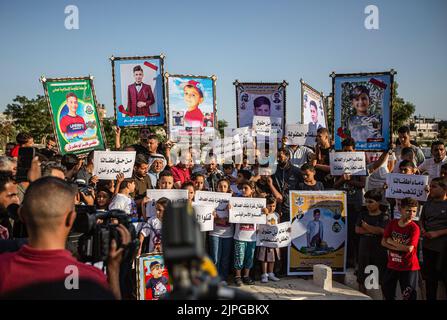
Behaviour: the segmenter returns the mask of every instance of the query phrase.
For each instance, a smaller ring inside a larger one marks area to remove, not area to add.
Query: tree
[[[27,132],[31,134],[36,142],[40,141],[47,135],[53,133],[52,121],[47,102],[44,96],[38,95],[35,99],[30,99],[24,96],[16,96],[12,104],[8,104],[4,113],[13,120],[13,125],[17,132]]]
[[[218,120],[218,128],[220,136],[223,137],[224,135],[224,128],[228,127],[228,122],[225,120]]]
[[[397,82],[394,82],[393,95],[393,106],[392,104],[393,112],[393,126],[392,130],[395,134],[399,128],[404,125],[405,122],[408,121],[415,111],[415,105],[410,102],[405,101],[403,98],[399,97],[397,92],[398,86]]]

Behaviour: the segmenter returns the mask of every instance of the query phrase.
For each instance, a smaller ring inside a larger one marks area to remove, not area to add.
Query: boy
[[[257,116],[266,116],[270,117],[270,110],[271,104],[269,99],[264,96],[260,96],[256,98],[253,103],[254,107],[254,115]]]
[[[381,244],[381,240],[386,226],[390,219],[389,215],[381,210],[382,191],[377,190],[370,190],[364,194],[366,205],[366,210],[362,209],[356,221],[355,231],[359,236],[358,266],[357,279],[359,284],[359,288],[362,293],[367,293],[364,284],[367,274],[365,274],[365,268],[369,265],[373,265],[378,267],[380,280],[381,280],[386,269],[387,259],[387,253],[385,248]]]
[[[187,108],[184,118],[185,126],[189,128],[203,128],[204,116],[202,112],[199,108],[199,105],[203,102],[204,98],[202,90],[199,88],[200,82],[195,81],[190,79],[184,87],[184,100],[186,104]]]
[[[324,186],[323,185],[320,181],[316,181],[315,178],[316,171],[314,167],[313,166],[308,164],[304,164],[301,168],[301,171],[303,176],[304,182],[300,182],[298,185],[298,190],[315,191],[320,191],[324,190]]]
[[[412,220],[418,211],[418,201],[411,198],[405,198],[401,200],[400,212],[401,216],[399,220],[392,220],[385,229],[381,244],[388,249],[388,258],[387,267],[383,281],[382,290],[385,300],[394,300],[397,283],[399,281],[402,293],[403,300],[416,300],[417,296],[418,271],[420,268],[417,253],[417,247],[420,235],[420,230],[417,224]]]
[[[242,189],[243,183],[248,181],[251,179],[252,175],[250,171],[242,169],[243,170],[239,170],[237,176],[235,183],[230,185],[230,189],[232,190],[234,196],[240,196],[242,192]]]
[[[146,284],[146,289],[151,289],[152,293],[152,300],[158,300],[165,295],[168,291],[166,287],[168,284],[168,280],[163,274],[163,268],[159,261],[153,261],[150,265],[150,271],[152,276]]]
[[[320,218],[321,213],[319,209],[314,209],[313,214],[314,220],[308,222],[307,225],[307,247],[309,248],[313,248],[317,249],[321,247],[321,243],[323,242],[323,236],[324,232],[323,223],[319,220]]]
[[[424,238],[423,243],[423,274],[426,281],[426,294],[427,300],[437,300],[438,279],[442,281],[447,289],[447,260],[446,258],[447,250],[447,184],[444,178],[434,178],[430,184],[430,193],[429,200],[424,204],[421,215],[420,222],[422,237]]]
[[[129,195],[135,191],[135,183],[133,178],[128,178],[123,180],[119,187],[119,191],[114,197],[111,202],[109,206],[109,210],[115,209],[119,209],[124,211],[125,213],[133,218],[137,218],[137,210],[135,202]]]
[[[206,191],[205,184],[205,180],[206,180],[204,175],[200,173],[195,173],[192,178],[192,182],[196,191]]]
[[[133,68],[133,72],[135,83],[128,86],[128,101],[127,112],[120,111],[130,116],[157,116],[160,114],[151,114],[149,109],[152,104],[156,101],[153,95],[151,86],[142,82],[144,75],[142,67],[138,65]]]
[[[78,99],[76,95],[72,92],[71,92],[66,95],[66,105],[68,109],[68,114],[63,117],[60,121],[60,129],[68,139],[76,138],[77,137],[82,136],[87,129],[84,119],[81,116],[77,115],[78,103]]]

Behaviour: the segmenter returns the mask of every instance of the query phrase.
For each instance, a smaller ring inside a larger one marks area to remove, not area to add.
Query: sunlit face
[[[219,182],[219,183],[217,187],[217,191],[220,192],[226,193],[229,192],[230,186],[227,181],[223,181]]]
[[[310,182],[314,181],[315,172],[311,170],[305,170],[302,172],[303,178],[306,182]]]
[[[210,162],[207,167],[208,168],[208,172],[214,172],[217,168],[217,163],[216,158],[215,160],[214,158],[210,160]]]
[[[149,151],[152,153],[156,153],[158,148],[159,143],[157,139],[149,139],[148,142]]]
[[[242,188],[242,193],[243,197],[252,197],[254,190],[248,185],[244,185]]]
[[[52,150],[56,148],[57,147],[57,143],[55,141],[49,140],[48,140],[46,145],[47,149]]]
[[[373,199],[366,199],[365,202],[366,202],[366,206],[369,212],[375,212],[379,210],[380,205],[381,204]]]
[[[97,194],[96,199],[97,205],[101,208],[107,208],[109,203],[110,198],[109,197],[107,193],[103,191],[101,191]]]
[[[194,199],[195,194],[195,190],[193,186],[189,186],[185,189],[188,191],[188,200],[192,202]]]
[[[312,122],[315,123],[316,123],[318,119],[318,115],[317,110],[315,107],[311,106],[310,109]]]
[[[163,160],[155,160],[152,164],[152,171],[156,173],[158,173],[162,171],[163,169],[163,164],[164,164]]]
[[[134,72],[134,78],[136,83],[139,84],[142,82],[144,76],[143,71],[139,70]]]
[[[417,207],[407,207],[405,208],[401,208],[401,210],[400,212],[403,219],[410,220],[410,219],[413,220],[417,213],[418,209]]]
[[[407,133],[398,133],[398,138],[401,144],[402,145],[406,145],[410,144],[410,135]]]
[[[34,146],[34,139],[31,137],[24,145],[23,143],[23,147],[30,147]]]
[[[140,177],[145,177],[147,175],[148,169],[148,164],[142,164],[138,166],[135,166],[134,170],[137,176]]]
[[[432,148],[431,152],[435,162],[439,162],[443,160],[446,156],[446,150],[444,145],[442,144],[438,145],[434,145]]]
[[[133,193],[135,190],[135,183],[133,180],[132,182],[128,184],[128,188],[130,193]]]
[[[194,186],[196,190],[203,190],[205,185],[205,181],[203,176],[197,176],[193,183],[194,183]]]
[[[402,174],[407,174],[409,175],[414,174],[414,168],[413,168],[409,166],[405,167],[401,167],[399,168],[399,172]]]
[[[6,189],[2,192],[0,192],[0,207],[3,207],[5,210],[9,205],[14,204],[20,204],[20,199],[19,201],[18,193],[17,184],[9,182],[5,185],[4,189]]]
[[[185,166],[187,168],[191,168],[193,167],[193,163],[192,154],[189,152],[183,156],[181,161]]]
[[[162,189],[172,189],[174,184],[174,180],[173,177],[169,176],[164,176],[160,178],[158,182],[159,184],[159,188]]]
[[[276,208],[276,203],[274,202],[275,203],[267,204],[266,207],[269,213],[271,213],[275,212]]]
[[[70,96],[67,100],[67,105],[69,109],[69,113],[72,115],[75,115],[77,111],[78,105],[78,99],[76,97]]]
[[[327,141],[328,143],[328,134],[326,133],[317,133],[316,140],[319,145],[322,145],[326,143]]]
[[[357,115],[367,115],[370,102],[368,95],[366,93],[362,93],[356,97],[352,99],[352,105],[356,111],[357,113]]]
[[[156,211],[156,215],[158,219],[162,220],[164,213],[165,209],[164,206],[158,203],[157,203],[155,207]]]
[[[185,86],[184,89],[184,100],[188,108],[188,109],[192,109],[196,108],[199,104],[203,102],[203,98],[195,87],[189,86]]]
[[[258,107],[255,108],[254,112],[256,116],[270,116],[270,109],[269,105],[265,104],[263,104]]]

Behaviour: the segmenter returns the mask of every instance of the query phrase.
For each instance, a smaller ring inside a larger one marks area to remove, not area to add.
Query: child
[[[365,272],[365,268],[370,265],[378,266],[380,280],[382,278],[386,269],[387,257],[386,249],[381,244],[381,240],[386,226],[390,219],[389,215],[381,210],[382,191],[378,190],[370,190],[365,193],[366,210],[362,209],[356,221],[355,231],[359,236],[358,266],[357,279],[361,293],[366,293],[366,289],[364,283],[367,275]]]
[[[399,173],[399,167],[401,162],[405,160],[412,162],[415,164],[415,168],[417,166],[416,161],[416,157],[414,149],[410,147],[405,147],[401,149],[400,158],[400,162],[399,160],[398,165],[394,167],[393,172],[394,173]]]
[[[234,283],[239,287],[243,284],[250,285],[254,284],[254,280],[249,277],[250,270],[253,265],[254,252],[256,247],[256,224],[235,224],[234,245],[234,260],[235,276]],[[242,185],[242,197],[252,198],[255,191],[255,186],[253,182],[244,182]]]
[[[187,110],[184,117],[185,126],[189,128],[203,128],[204,116],[202,112],[199,108],[199,106],[204,100],[202,91],[199,87],[199,82],[190,79],[184,87],[184,100],[187,106]]]
[[[193,185],[196,191],[206,191],[205,184],[206,178],[204,177],[206,176],[201,173],[195,173],[194,175],[193,173],[192,179]]]
[[[162,220],[165,212],[170,204],[170,200],[164,197],[163,197],[156,201],[156,216],[152,217],[143,225],[142,229],[139,234],[140,246],[138,251],[138,255],[141,255],[142,252],[146,252],[150,253],[155,252],[162,252],[161,241]],[[144,240],[147,238],[147,241]]]
[[[234,167],[234,165],[233,163],[229,163],[227,164],[223,164],[223,169],[224,177],[230,181],[230,183],[235,183],[236,181],[237,176],[237,172]]]
[[[192,205],[192,204],[194,200],[195,194],[195,190],[193,182],[184,182],[181,188],[182,189],[188,190],[188,203]]]
[[[404,198],[401,202],[400,212],[401,216],[399,220],[393,220],[386,226],[381,244],[388,249],[388,258],[387,267],[383,281],[382,288],[383,295],[386,300],[394,300],[398,280],[399,282],[403,299],[406,300],[416,300],[417,296],[416,290],[418,282],[418,271],[420,268],[417,256],[417,247],[420,235],[420,230],[417,224],[412,220],[418,211],[418,201],[411,198]]]
[[[303,176],[304,182],[300,182],[298,185],[298,190],[315,191],[320,191],[324,190],[324,186],[321,182],[316,180],[315,177],[316,172],[315,168],[311,165],[307,164],[303,164],[305,165],[302,165],[301,170]]]
[[[151,289],[152,293],[152,300],[158,300],[164,296],[168,291],[166,286],[168,285],[168,280],[163,274],[164,269],[158,261],[153,261],[150,265],[150,271],[152,276],[146,284],[146,289]]]
[[[380,115],[374,114],[369,114],[368,110],[370,105],[370,94],[369,89],[362,85],[358,85],[350,93],[351,106],[356,111],[356,115],[350,117],[348,123],[348,128],[351,133],[351,137],[357,142],[366,142],[368,138],[382,138],[381,134],[382,130],[381,126],[382,120]]]
[[[166,171],[161,172],[159,176],[159,179],[157,183],[157,189],[165,189],[170,190],[174,188],[174,179],[173,174],[168,170],[164,170]],[[154,217],[156,209],[155,210],[156,203],[155,201],[150,199],[149,197],[145,196],[142,201],[142,212],[145,212],[147,218],[148,217],[149,218]]]
[[[260,96],[256,98],[253,103],[254,107],[254,115],[257,116],[265,116],[270,117],[270,110],[271,104],[269,99],[264,96]]]
[[[243,183],[244,183],[250,180],[252,176],[251,172],[247,170],[241,169],[243,170],[239,170],[237,176],[235,183],[230,185],[230,187],[232,191],[234,196],[241,196],[242,187]]]
[[[434,178],[430,184],[430,189],[429,200],[424,204],[421,215],[420,222],[422,237],[424,238],[423,243],[423,260],[422,273],[426,281],[426,294],[427,300],[437,300],[438,281],[442,280],[446,289],[447,287],[447,197],[447,182],[442,178]]]
[[[279,248],[259,247],[258,254],[258,260],[261,261],[261,266],[262,272],[261,279],[261,283],[266,283],[270,280],[275,281],[281,280],[275,276],[274,271],[275,261],[280,260],[280,252]],[[266,201],[267,207],[267,224],[272,225],[278,224],[279,219],[279,215],[275,212],[276,208],[276,200],[273,196],[269,196]]]
[[[135,191],[135,183],[133,178],[128,178],[123,180],[119,187],[119,191],[114,197],[111,202],[109,206],[109,210],[117,209],[122,210],[128,215],[135,219],[139,218],[137,217],[136,202],[131,198],[130,194]]]
[[[211,258],[216,266],[219,276],[222,281],[222,284],[227,285],[226,281],[229,275],[234,232],[234,224],[229,223],[229,213],[227,204],[220,204],[216,209],[216,216],[214,220],[214,230],[209,232],[209,250]],[[229,180],[222,179],[217,182],[217,192],[231,193]]]

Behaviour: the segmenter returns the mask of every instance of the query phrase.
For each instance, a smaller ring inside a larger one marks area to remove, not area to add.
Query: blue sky
[[[156,55],[162,52],[166,54],[165,69],[172,74],[217,75],[218,119],[225,119],[235,126],[236,121],[234,80],[257,82],[288,81],[287,94],[287,122],[300,121],[300,78],[327,95],[331,90],[330,72],[344,73],[384,71],[393,68],[397,71],[396,80],[399,84],[399,95],[415,104],[417,114],[447,118],[447,104],[445,99],[447,70],[447,0],[416,1],[410,0],[316,0],[312,1],[290,0],[267,1],[263,0],[189,1],[160,0],[154,1],[107,1],[103,0],[87,1],[75,0],[9,1],[1,0],[0,5],[0,112],[17,95],[33,96],[44,93],[39,80],[40,75],[55,77],[94,75],[98,101],[107,105],[108,115],[113,115],[112,82],[110,56]],[[66,5],[75,4],[79,9],[80,30],[66,30],[64,25]],[[365,7],[371,3],[379,7],[379,30],[364,29]]]

